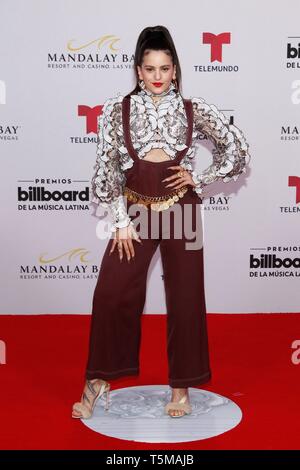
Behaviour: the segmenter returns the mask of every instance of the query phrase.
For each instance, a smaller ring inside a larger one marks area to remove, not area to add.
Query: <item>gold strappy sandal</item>
[[[108,410],[109,406],[109,398],[110,384],[104,380],[100,379],[102,381],[98,394],[94,388],[94,384],[92,380],[87,380],[87,384],[88,388],[94,397],[92,402],[85,392],[81,395],[81,402],[76,402],[73,406],[73,411],[77,412],[82,414],[76,416],[72,411],[72,417],[74,418],[87,419],[91,417],[93,413],[97,400],[106,392],[106,399],[105,410]],[[85,399],[89,404],[92,404],[92,407],[90,408],[82,403]]]
[[[173,418],[175,417],[176,418],[181,417],[187,414],[191,414],[192,410],[191,406],[187,403],[186,404],[187,399],[187,395],[185,395],[177,402],[169,402],[165,407],[165,412],[170,416]],[[169,413],[169,410],[184,410],[184,414],[174,415]]]

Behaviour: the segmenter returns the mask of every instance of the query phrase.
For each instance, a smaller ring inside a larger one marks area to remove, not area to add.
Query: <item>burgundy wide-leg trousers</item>
[[[211,377],[209,358],[204,282],[203,243],[196,249],[186,249],[186,242],[192,240],[184,235],[184,215],[179,222],[182,226],[182,236],[176,239],[175,226],[178,228],[178,218],[170,216],[168,223],[160,211],[156,213],[154,222],[149,208],[141,208],[148,213],[149,227],[147,235],[144,239],[138,231],[142,244],[134,240],[135,258],[129,262],[123,249],[123,261],[120,263],[117,245],[113,253],[109,255],[113,239],[109,240],[101,262],[99,273],[93,296],[88,359],[86,369],[86,379],[101,378],[108,381],[120,377],[139,374],[139,357],[141,334],[141,317],[145,303],[147,275],[152,257],[159,245],[162,263],[167,311],[167,331],[168,383],[172,388],[183,388],[207,382]],[[191,189],[175,204],[190,205],[192,216],[192,226],[198,237],[202,237],[202,225],[199,204],[199,198]],[[127,204],[128,209],[132,204],[129,200]],[[139,230],[137,223],[134,227]],[[166,212],[171,210],[172,206]]]

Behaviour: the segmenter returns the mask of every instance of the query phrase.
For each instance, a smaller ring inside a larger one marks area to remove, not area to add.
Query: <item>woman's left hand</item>
[[[167,167],[174,170],[177,170],[175,174],[162,180],[162,182],[175,180],[174,181],[174,182],[168,184],[164,187],[174,187],[174,189],[177,189],[182,187],[186,185],[191,185],[192,187],[196,186],[189,171],[185,169],[181,166],[177,166],[173,166]]]

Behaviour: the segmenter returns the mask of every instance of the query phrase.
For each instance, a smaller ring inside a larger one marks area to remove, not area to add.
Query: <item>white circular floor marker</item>
[[[189,394],[192,413],[181,417],[172,418],[164,412],[164,406],[171,400],[171,389],[169,385],[147,385],[122,388],[110,391],[109,404],[109,409],[105,411],[106,394],[101,397],[96,404],[92,418],[81,420],[84,425],[94,431],[115,438],[138,442],[158,443],[183,442],[202,440],[222,434],[232,429],[238,425],[242,417],[241,409],[231,400],[213,392],[197,388],[189,387]]]

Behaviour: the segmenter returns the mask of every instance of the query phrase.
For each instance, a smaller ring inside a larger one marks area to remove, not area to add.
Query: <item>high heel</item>
[[[76,411],[77,413],[81,413],[80,415],[76,415],[72,412],[72,417],[75,418],[87,419],[91,417],[93,413],[97,400],[106,392],[106,397],[105,410],[108,410],[109,406],[109,400],[110,384],[107,382],[101,379],[101,385],[98,394],[95,390],[93,386],[93,382],[91,380],[87,380],[87,384],[88,388],[95,397],[92,403],[91,409],[82,403],[85,400],[91,403],[90,399],[84,391],[81,397],[81,402],[76,402],[73,406],[73,410],[71,411]]]
[[[185,395],[177,402],[169,402],[165,407],[165,413],[172,417],[181,417],[185,415],[186,414],[191,414],[192,410],[190,405],[187,402],[186,404],[187,399],[187,395]],[[169,413],[169,410],[184,410],[184,412],[183,414],[175,415]]]

